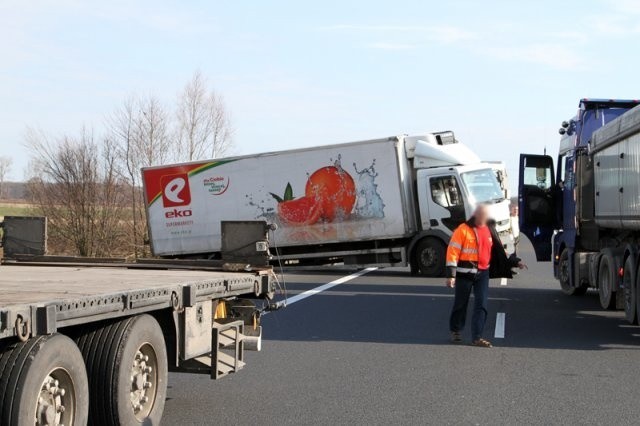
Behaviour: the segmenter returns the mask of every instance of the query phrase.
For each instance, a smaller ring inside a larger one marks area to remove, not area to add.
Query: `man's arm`
[[[463,234],[459,227],[454,232],[451,238],[447,249],[446,258],[446,278],[455,278],[456,274],[457,265],[462,248],[463,240]]]

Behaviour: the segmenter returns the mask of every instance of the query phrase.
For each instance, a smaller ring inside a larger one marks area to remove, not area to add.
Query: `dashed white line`
[[[502,286],[506,286],[507,284],[507,278],[501,278],[500,281],[500,285]]]
[[[506,314],[502,312],[498,312],[496,317],[495,330],[494,337],[497,338],[504,338],[505,336],[505,330]]]
[[[330,282],[306,291],[294,296],[287,298],[286,304],[287,306],[312,296],[329,289],[340,284],[347,282],[363,275],[378,269],[377,267],[371,267],[356,272],[352,274],[345,276]]]

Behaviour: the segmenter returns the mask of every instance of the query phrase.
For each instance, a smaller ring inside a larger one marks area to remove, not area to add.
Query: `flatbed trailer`
[[[275,292],[276,279],[271,268],[212,261],[151,260],[134,263],[106,259],[98,260],[36,256],[19,256],[2,260],[0,267],[0,425],[156,425],[160,423],[165,401],[169,371],[205,373],[215,380],[244,368],[243,350],[261,350],[260,304],[268,305]]]

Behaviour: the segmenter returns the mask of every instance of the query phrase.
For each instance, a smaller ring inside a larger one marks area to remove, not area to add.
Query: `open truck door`
[[[543,155],[521,154],[519,169],[519,218],[520,232],[525,234],[532,243],[538,261],[550,261],[552,257],[552,238],[554,231],[557,227],[556,197],[553,160],[550,156]]]

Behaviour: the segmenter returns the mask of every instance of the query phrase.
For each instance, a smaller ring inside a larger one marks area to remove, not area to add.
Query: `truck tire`
[[[51,425],[85,425],[88,421],[88,405],[89,394],[86,370],[82,356],[74,341],[60,333],[51,335],[34,337],[23,343],[18,343],[5,348],[0,358],[0,369],[2,370],[0,378],[0,423],[4,425],[23,425],[30,424]]]
[[[615,309],[616,301],[616,296],[613,290],[616,278],[615,261],[611,253],[603,253],[600,262],[598,278],[598,287],[600,303],[603,309],[610,310]]]
[[[577,287],[571,286],[570,281],[570,275],[569,250],[565,248],[561,253],[558,263],[558,279],[560,284],[561,290],[565,295],[572,296],[580,296],[585,294],[589,286],[581,285]]]
[[[640,313],[640,268],[637,268],[636,273],[635,285],[636,289],[635,293],[636,297],[636,317],[637,323],[640,323],[640,319],[638,313]]]
[[[166,395],[168,372],[166,347],[162,331],[158,323],[152,316],[144,314],[101,326],[82,335],[79,339],[79,344],[86,362],[91,392],[90,415],[93,425],[124,425],[159,424],[163,412]]]
[[[430,277],[439,277],[443,276],[445,271],[446,253],[446,247],[442,241],[433,237],[427,237],[418,242],[414,250],[414,258],[417,265],[420,275]]]
[[[637,318],[636,273],[636,260],[634,254],[629,254],[625,260],[623,278],[622,276],[622,281],[624,297],[624,308],[627,321],[631,324],[638,324]]]

